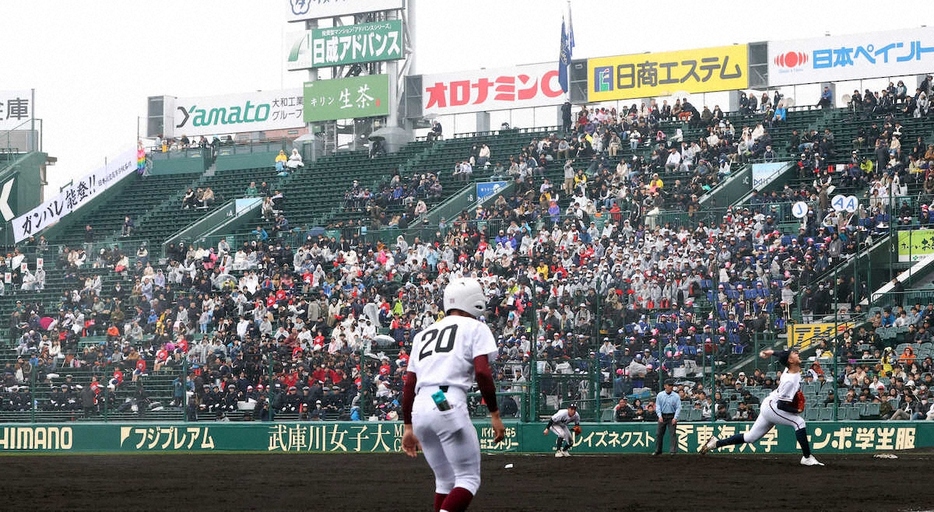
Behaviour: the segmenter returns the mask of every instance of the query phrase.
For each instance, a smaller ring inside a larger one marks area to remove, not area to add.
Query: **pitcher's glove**
[[[796,393],[792,401],[792,404],[799,414],[804,411],[806,404],[806,400],[803,392],[799,389]]]
[[[576,425],[573,427],[573,431],[576,435],[580,435],[582,432],[582,428],[579,426],[581,425]]]

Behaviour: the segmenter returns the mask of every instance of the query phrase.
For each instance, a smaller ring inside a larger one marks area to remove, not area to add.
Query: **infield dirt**
[[[800,456],[729,455],[597,456],[574,456],[566,458],[520,455],[483,455],[481,489],[469,509],[477,511],[709,511],[732,510],[755,511],[914,511],[934,508],[930,482],[934,453],[899,453],[897,459],[881,459],[866,455],[817,455],[825,467],[803,467],[798,464]],[[4,476],[0,480],[0,510],[137,510],[388,511],[430,511],[434,491],[432,475],[423,457],[412,459],[401,455],[329,454],[228,454],[199,455],[134,455],[0,456]]]

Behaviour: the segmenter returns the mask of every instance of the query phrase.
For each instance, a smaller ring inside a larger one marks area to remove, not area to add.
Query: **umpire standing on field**
[[[681,409],[681,400],[678,394],[673,392],[674,381],[668,378],[664,383],[664,391],[660,392],[656,398],[656,409],[658,416],[658,423],[656,437],[656,446],[653,455],[660,455],[662,452],[664,436],[668,431],[670,439],[670,446],[669,450],[672,455],[677,452],[677,418],[679,417]]]

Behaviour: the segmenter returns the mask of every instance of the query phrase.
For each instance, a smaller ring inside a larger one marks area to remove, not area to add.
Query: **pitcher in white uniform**
[[[803,398],[797,398],[801,377],[801,361],[797,347],[777,353],[779,363],[785,367],[776,389],[770,393],[762,403],[759,415],[751,429],[747,432],[735,435],[722,440],[712,437],[701,447],[700,452],[705,454],[710,450],[730,445],[755,442],[763,436],[776,425],[792,426],[795,430],[795,435],[803,455],[800,464],[808,466],[824,466],[811,453],[805,422],[801,415],[803,408]],[[760,357],[767,358],[776,353],[770,349],[760,352]]]
[[[498,409],[493,378],[489,363],[497,354],[497,348],[492,332],[486,324],[476,319],[485,313],[486,297],[477,279],[463,278],[452,280],[445,289],[443,300],[446,317],[417,334],[414,340],[403,390],[403,410],[404,432],[402,442],[404,453],[416,458],[418,449],[422,450],[435,476],[434,511],[465,511],[480,485],[480,449],[478,437],[467,410],[466,395],[475,380],[492,418],[495,444],[503,440],[505,431]]]

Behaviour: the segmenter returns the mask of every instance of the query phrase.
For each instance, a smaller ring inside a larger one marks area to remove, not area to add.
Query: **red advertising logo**
[[[795,68],[804,65],[808,60],[807,53],[790,51],[776,56],[773,61],[776,66],[787,68]]]

